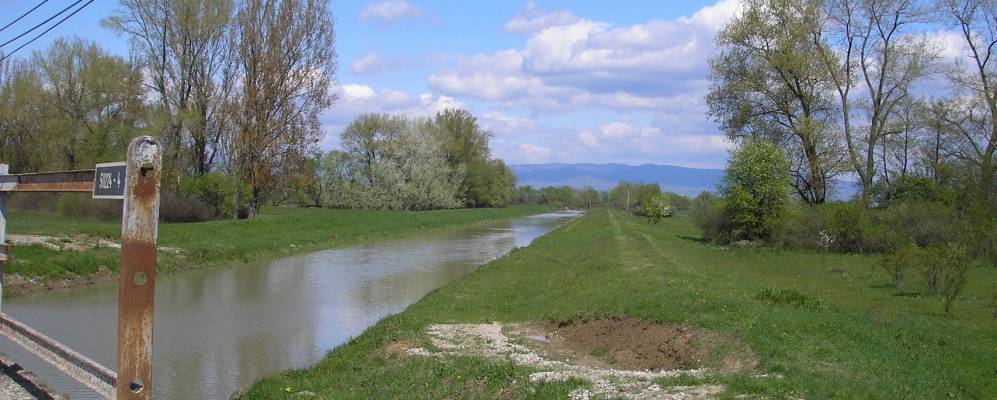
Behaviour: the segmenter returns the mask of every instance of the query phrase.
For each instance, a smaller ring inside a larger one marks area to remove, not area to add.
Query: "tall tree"
[[[315,0],[247,0],[239,11],[235,22],[233,39],[238,47],[238,72],[241,77],[237,124],[231,157],[241,178],[253,189],[247,200],[250,205],[250,214],[254,215],[267,192],[285,183],[288,176],[301,172],[306,165],[308,157],[321,135],[319,114],[333,103],[334,97],[332,89],[336,67],[336,53],[334,47],[334,21],[327,1]]]
[[[141,76],[139,69],[119,57],[110,55],[93,43],[76,38],[71,40],[57,39],[46,52],[34,52],[34,60],[45,89],[41,98],[48,105],[41,141],[54,149],[54,169],[91,168],[95,163],[122,158],[130,138],[137,135],[144,111],[140,84]]]
[[[233,0],[121,0],[121,7],[117,13],[101,22],[105,27],[129,37],[133,52],[147,76],[146,86],[155,94],[159,115],[158,122],[166,149],[168,176],[179,182],[179,176],[190,172],[201,174],[209,172],[215,165],[222,150],[222,139],[233,127],[229,110],[237,77],[234,68],[235,47],[229,40],[228,33],[234,10]]]
[[[811,203],[824,203],[833,179],[840,171],[841,156],[834,127],[834,109],[829,94],[830,87],[826,71],[818,62],[820,51],[811,39],[819,25],[821,2],[816,0],[747,0],[744,4],[743,13],[733,19],[716,37],[721,51],[710,61],[712,85],[707,100],[712,118],[718,122],[731,138],[762,137],[785,148],[792,163],[793,185],[800,198]]]
[[[979,206],[987,205],[997,186],[997,160],[993,157],[997,151],[997,63],[994,59],[997,55],[997,0],[943,0],[942,5],[952,23],[962,36],[968,56],[968,62],[959,63],[948,76],[963,96],[956,103],[956,114],[948,118],[949,126],[959,135],[959,155],[962,161],[974,169],[978,184],[975,190]]]
[[[928,21],[928,9],[923,2],[916,0],[832,0],[827,3],[825,15],[820,28],[812,31],[813,42],[823,66],[838,95],[841,122],[849,161],[862,185],[863,199],[868,203],[877,173],[877,148],[890,135],[896,133],[890,129],[891,119],[899,104],[909,98],[909,90],[913,83],[931,73],[930,66],[937,58],[938,50],[931,47],[925,36],[913,34],[913,25]]]

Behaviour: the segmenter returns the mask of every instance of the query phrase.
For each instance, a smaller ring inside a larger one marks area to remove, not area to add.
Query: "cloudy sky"
[[[510,163],[582,162],[655,163],[699,167],[722,167],[729,145],[705,115],[707,60],[713,50],[713,36],[733,14],[736,2],[591,1],[481,2],[411,0],[333,1],[340,69],[337,78],[338,101],[322,116],[327,137],[320,144],[325,149],[335,148],[344,125],[361,112],[382,112],[427,115],[446,107],[460,106],[470,109],[493,134],[492,153]],[[21,51],[21,55],[46,47],[59,35],[75,35],[95,40],[116,54],[127,55],[127,41],[101,28],[98,22],[115,11],[116,0],[98,0],[50,34]],[[36,0],[0,0],[0,14],[11,19],[37,4]],[[72,1],[58,0],[46,4],[32,15],[51,15]],[[0,34],[5,39],[20,26],[30,27],[29,18]]]

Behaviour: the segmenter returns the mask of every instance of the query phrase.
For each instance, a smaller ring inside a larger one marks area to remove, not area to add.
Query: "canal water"
[[[445,285],[517,247],[527,246],[535,239],[579,214],[561,211],[459,230],[421,235],[414,238],[378,242],[264,262],[162,275],[157,280],[155,311],[153,393],[156,399],[225,399],[263,377],[283,370],[313,366],[331,349],[356,336],[388,314],[398,313],[431,291]],[[115,363],[117,286],[113,284],[42,293],[4,300],[4,311],[113,370]],[[74,399],[95,399],[99,396],[4,339],[0,339],[0,350],[42,378],[53,389]]]

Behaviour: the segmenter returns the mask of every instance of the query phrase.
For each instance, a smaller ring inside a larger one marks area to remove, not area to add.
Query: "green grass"
[[[988,305],[990,293],[997,289],[997,269],[971,269],[969,284],[950,315],[944,315],[941,297],[916,294],[923,289],[911,285],[901,292],[887,285],[889,279],[870,266],[876,258],[862,255],[833,255],[796,251],[723,248],[702,243],[690,220],[682,214],[653,225],[618,212],[598,210],[557,230],[446,287],[434,291],[402,313],[382,320],[362,335],[331,351],[323,361],[308,369],[291,371],[259,381],[241,396],[247,399],[289,398],[289,392],[307,390],[329,399],[404,398],[562,398],[582,382],[536,385],[528,381],[529,369],[467,357],[429,358],[386,355],[383,345],[398,340],[425,342],[424,327],[432,323],[516,321],[624,315],[656,321],[679,322],[739,337],[756,353],[760,363],[752,373],[660,380],[661,385],[719,383],[726,385],[725,398],[749,394],[749,398],[986,399],[997,393],[997,324]],[[757,378],[754,374],[780,374],[783,378]]]
[[[409,235],[424,231],[456,228],[478,223],[540,213],[548,209],[540,207],[513,207],[500,209],[477,209],[416,212],[400,212],[283,208],[266,208],[258,218],[251,220],[232,220],[182,224],[160,224],[159,246],[181,249],[180,255],[162,251],[159,255],[159,271],[169,271],[272,258],[328,248],[347,246],[363,241]],[[56,279],[91,275],[103,266],[114,272],[118,267],[118,250],[107,248],[76,252],[51,250],[40,246],[18,246],[12,248],[14,262],[7,267],[7,272],[33,278]],[[45,213],[11,212],[8,218],[8,233],[69,236],[84,235],[108,238],[117,241],[120,237],[120,223],[115,222],[70,218]]]

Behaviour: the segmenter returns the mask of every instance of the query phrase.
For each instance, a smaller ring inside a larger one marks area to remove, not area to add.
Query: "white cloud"
[[[488,111],[481,115],[479,121],[483,128],[490,130],[497,133],[520,133],[532,130],[536,128],[536,124],[532,119],[510,116],[497,111]]]
[[[579,139],[583,145],[591,147],[599,146],[600,144],[598,137],[594,134],[590,132],[586,131],[582,131],[579,135]]]
[[[372,75],[380,72],[382,68],[382,63],[380,57],[377,52],[372,52],[361,58],[353,61],[350,65],[350,70],[354,73],[361,75]]]
[[[459,60],[455,68],[437,71],[429,77],[429,88],[451,96],[465,96],[486,101],[504,108],[521,107],[538,111],[575,110],[581,107],[598,107],[616,110],[679,108],[702,116],[705,110],[702,98],[707,90],[707,59],[714,52],[713,37],[737,10],[738,3],[733,0],[725,0],[689,16],[670,20],[657,20],[626,26],[615,26],[608,23],[578,18],[566,11],[546,13],[530,3],[524,12],[507,23],[506,30],[530,33],[523,48],[465,57]]]
[[[369,86],[361,84],[346,84],[336,89],[338,98],[333,107],[326,112],[327,120],[342,124],[346,124],[358,115],[364,113],[384,113],[406,115],[416,117],[427,117],[447,108],[465,108],[464,104],[458,100],[450,96],[425,93],[416,96],[392,89],[375,90]]]
[[[523,143],[518,146],[519,150],[525,155],[528,162],[540,163],[549,161],[549,157],[551,152],[549,148],[528,143]]]
[[[360,10],[359,15],[360,19],[366,21],[374,21],[387,23],[391,23],[406,19],[426,20],[436,24],[440,22],[428,13],[412,4],[406,0],[385,0],[383,1],[370,3]]]
[[[580,19],[568,10],[560,10],[548,12],[537,6],[534,2],[530,1],[522,12],[514,18],[506,23],[505,30],[509,32],[528,34],[554,26],[569,24],[579,20]]]

